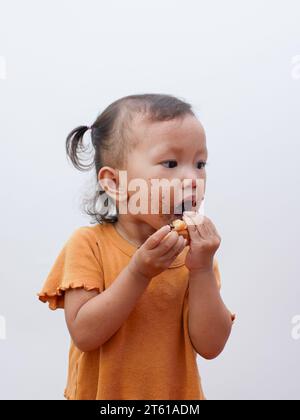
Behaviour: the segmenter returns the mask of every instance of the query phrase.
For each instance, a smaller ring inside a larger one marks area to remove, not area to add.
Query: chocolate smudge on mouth
[[[174,215],[177,216],[182,216],[185,211],[195,211],[196,209],[196,204],[195,200],[189,200],[185,201],[183,200],[180,204],[175,207],[174,211]]]

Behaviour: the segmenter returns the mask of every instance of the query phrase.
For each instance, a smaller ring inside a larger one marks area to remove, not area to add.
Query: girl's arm
[[[233,319],[231,314],[224,304],[219,291],[219,287],[216,280],[213,267],[214,259],[214,255],[221,242],[221,238],[216,229],[213,223],[208,217],[192,212],[186,212],[183,217],[187,225],[191,241],[190,246],[190,250],[186,258],[186,265],[190,272],[189,283],[189,319],[188,324],[191,341],[197,353],[207,359],[212,359],[218,356],[225,346],[231,332]]]
[[[131,271],[130,266],[127,266],[109,287],[100,294],[96,291],[87,291],[83,289],[70,289],[65,292],[65,315],[66,321],[69,331],[74,343],[81,351],[86,352],[94,350],[98,348],[110,338],[114,335],[128,317],[135,306],[137,301],[146,288],[150,280],[142,275]]]
[[[189,332],[192,344],[198,354],[208,360],[216,358],[223,350],[231,332],[232,326],[232,316],[222,300],[213,270],[213,269],[206,271],[194,271],[190,272],[189,285]]]
[[[65,292],[65,315],[68,328],[74,343],[81,351],[88,352],[98,348],[113,336],[126,320],[136,305],[138,300],[153,277],[166,270],[183,250],[185,245],[184,239],[175,232],[170,232],[170,226],[164,226],[148,238],[145,242],[136,252],[129,263],[109,287],[100,294],[96,291],[87,291],[83,289],[70,289]]]

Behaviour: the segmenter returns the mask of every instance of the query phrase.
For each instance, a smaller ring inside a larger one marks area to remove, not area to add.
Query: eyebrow
[[[173,145],[168,146],[170,147],[166,147],[159,149],[159,151],[155,154],[159,155],[167,153],[170,151],[181,152],[185,149],[179,146]],[[206,147],[204,150],[203,148],[198,150],[198,153],[206,153],[207,151]]]
[[[164,154],[169,152],[170,151],[182,152],[183,150],[183,148],[179,146],[174,145],[170,145],[172,146],[166,147],[166,146],[159,149],[157,153],[160,154]]]

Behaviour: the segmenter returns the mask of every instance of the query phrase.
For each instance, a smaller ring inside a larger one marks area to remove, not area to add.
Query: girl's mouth
[[[185,211],[195,211],[197,203],[196,202],[195,198],[189,198],[184,200],[177,205],[175,207],[174,212],[174,216],[182,216]]]

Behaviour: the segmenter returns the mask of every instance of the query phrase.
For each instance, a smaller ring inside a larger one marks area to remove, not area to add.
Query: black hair
[[[92,217],[92,223],[116,222],[118,218],[117,210],[115,204],[111,198],[101,187],[98,181],[98,174],[102,166],[109,166],[120,169],[125,169],[129,152],[135,145],[136,140],[132,134],[130,123],[136,114],[140,113],[146,116],[149,121],[164,121],[183,117],[187,115],[195,116],[190,104],[172,95],[160,94],[137,94],[123,97],[113,102],[99,115],[91,126],[79,126],[72,130],[67,137],[66,142],[66,152],[74,167],[81,171],[87,171],[95,167],[95,172],[97,184],[96,190],[91,198],[84,201],[85,209],[85,213]],[[89,128],[91,128],[91,137],[93,149],[93,156],[90,162],[86,163],[89,159],[84,156],[90,148],[82,143],[84,135]],[[103,206],[107,209],[104,213]],[[97,209],[100,204],[99,211]]]

